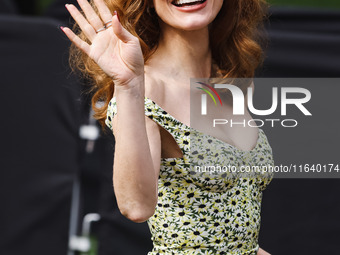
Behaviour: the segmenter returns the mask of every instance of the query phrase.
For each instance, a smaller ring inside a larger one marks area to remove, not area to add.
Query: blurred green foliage
[[[98,241],[96,237],[92,235],[91,234],[90,239],[91,247],[89,252],[84,252],[86,253],[81,252],[80,255],[97,255],[98,251]]]
[[[55,0],[36,0],[36,10],[37,14],[42,14],[48,6],[50,4]]]

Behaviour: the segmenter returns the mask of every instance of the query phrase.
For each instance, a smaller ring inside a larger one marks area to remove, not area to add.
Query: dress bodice
[[[147,255],[166,254],[198,254],[232,254],[237,255],[256,254],[258,249],[258,238],[260,227],[260,212],[262,196],[262,192],[273,178],[271,173],[258,173],[246,174],[232,173],[223,171],[217,172],[208,171],[204,172],[195,171],[192,165],[218,165],[223,166],[232,165],[238,169],[242,166],[273,165],[272,150],[262,129],[259,129],[257,143],[251,151],[243,151],[216,138],[189,127],[176,119],[149,98],[145,98],[145,114],[171,134],[184,154],[182,158],[161,158],[160,174],[158,181],[158,202],[153,216],[147,220],[152,236],[154,247]],[[118,110],[114,97],[108,107],[106,123],[112,129],[111,120]],[[195,143],[191,142],[194,137]]]

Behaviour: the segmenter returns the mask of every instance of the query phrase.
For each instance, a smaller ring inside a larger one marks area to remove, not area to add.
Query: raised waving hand
[[[66,27],[60,27],[68,38],[80,49],[86,53],[89,57],[95,61],[104,72],[114,80],[116,85],[125,85],[137,77],[144,75],[144,61],[143,56],[138,38],[129,33],[121,24],[118,16],[115,11],[113,15],[103,0],[93,0],[99,12],[99,17],[87,0],[77,0],[85,16],[72,4],[67,4],[66,7],[69,12],[89,41],[90,44],[80,38],[70,29]]]

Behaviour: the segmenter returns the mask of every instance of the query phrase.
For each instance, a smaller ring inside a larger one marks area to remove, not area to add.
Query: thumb
[[[117,12],[115,10],[112,20],[112,24],[113,30],[115,34],[118,38],[119,39],[125,43],[134,39],[134,36],[130,33],[121,25]]]

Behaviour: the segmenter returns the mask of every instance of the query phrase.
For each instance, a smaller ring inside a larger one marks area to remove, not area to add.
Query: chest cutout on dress
[[[179,146],[172,135],[169,132],[159,125],[161,140],[161,157],[164,158],[183,158],[183,153]]]

